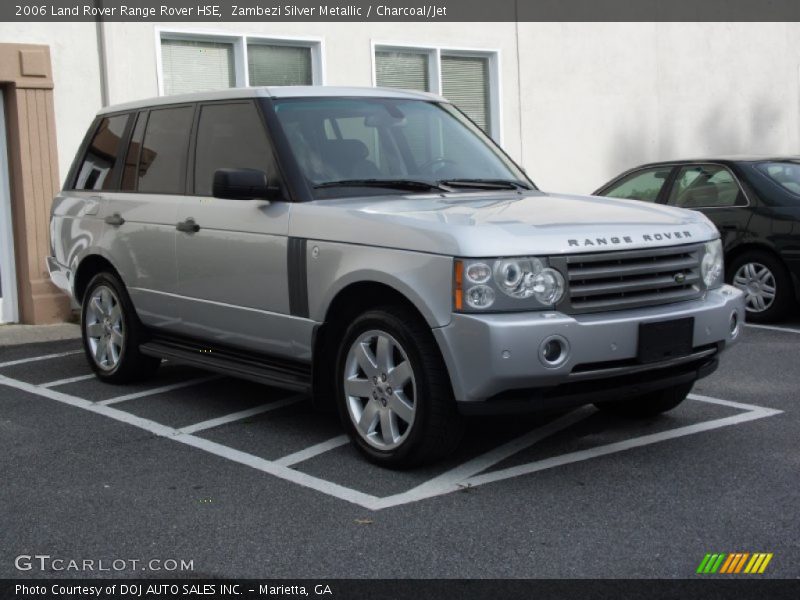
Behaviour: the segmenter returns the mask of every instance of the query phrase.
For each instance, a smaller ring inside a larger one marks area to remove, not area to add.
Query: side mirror
[[[266,172],[257,169],[241,168],[226,168],[215,171],[213,181],[213,196],[217,198],[239,200],[262,199],[270,200],[280,193],[276,187],[269,187]]]

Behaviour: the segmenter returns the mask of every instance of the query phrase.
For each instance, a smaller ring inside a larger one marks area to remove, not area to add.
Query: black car
[[[796,301],[800,296],[800,157],[763,158],[736,157],[698,160],[684,160],[645,164],[625,172],[597,190],[595,195],[648,201],[701,211],[716,225],[722,236],[726,261],[726,280],[746,292],[748,321],[769,322],[779,320],[797,311]]]

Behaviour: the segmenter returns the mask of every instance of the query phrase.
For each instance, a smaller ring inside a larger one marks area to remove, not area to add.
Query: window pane
[[[311,48],[303,47],[257,44],[248,44],[248,62],[250,86],[312,85],[312,71]]]
[[[195,195],[211,196],[212,192],[213,177],[216,170],[223,168],[250,168],[262,170],[269,176],[271,185],[275,181],[276,171],[272,157],[272,152],[261,121],[255,107],[252,102],[202,106],[197,136],[195,171]]]
[[[375,55],[376,75],[376,86],[423,91],[430,91],[429,80],[429,54],[424,52],[388,51],[377,51]]]
[[[679,172],[672,189],[668,200],[668,204],[685,208],[717,207],[734,206],[746,203],[743,195],[741,195],[739,187],[732,174],[725,167],[713,165],[696,165],[682,168]]]
[[[146,120],[146,113],[139,113],[137,120],[127,151],[120,190],[125,191],[134,191],[137,178],[136,168],[138,163]]]
[[[126,126],[129,115],[121,115],[102,119],[98,129],[91,142],[78,173],[75,184],[75,189],[82,190],[109,190],[113,182],[111,175],[113,169],[117,161],[122,137]]]
[[[166,95],[223,89],[235,86],[235,74],[233,44],[229,43],[191,40],[162,39],[161,44],[164,91]]]
[[[761,163],[757,165],[757,169],[782,187],[796,195],[800,195],[800,164],[792,162],[770,162],[766,163]]]
[[[604,196],[627,199],[632,199],[655,202],[672,169],[668,167],[664,168],[649,169],[645,171],[639,171],[628,176],[620,182],[610,189],[602,194]]]
[[[489,70],[488,57],[441,56],[441,67],[442,95],[449,100],[467,115],[483,130],[488,132],[490,99],[489,90]]]
[[[152,110],[148,120],[139,166],[138,191],[145,192],[171,194],[180,194],[184,193],[186,155],[188,151],[188,140],[194,112],[193,107],[175,108]]]

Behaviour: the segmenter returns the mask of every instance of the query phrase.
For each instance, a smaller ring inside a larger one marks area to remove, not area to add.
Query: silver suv
[[[631,416],[655,415],[679,405],[697,379],[713,372],[723,349],[737,338],[744,315],[743,293],[723,283],[723,259],[717,230],[701,213],[618,199],[544,194],[482,130],[440,96],[386,89],[290,87],[241,89],[136,102],[100,111],[52,208],[50,277],[82,307],[83,342],[90,365],[103,382],[125,383],[150,375],[164,358],[311,394],[318,405],[336,405],[353,442],[370,459],[386,466],[409,466],[438,459],[454,449],[463,433],[463,414],[527,411],[594,403],[601,409]]]

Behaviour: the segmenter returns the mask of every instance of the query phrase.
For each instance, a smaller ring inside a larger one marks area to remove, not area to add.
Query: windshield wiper
[[[386,179],[352,179],[348,180],[329,181],[314,185],[315,189],[338,187],[381,187],[414,191],[423,191],[434,190],[446,192],[451,191],[437,183],[424,181],[401,179],[394,180]]]
[[[457,187],[481,189],[532,189],[528,185],[516,180],[496,179],[451,179],[447,180],[441,180],[436,183],[452,187]]]

